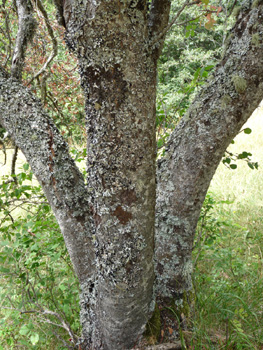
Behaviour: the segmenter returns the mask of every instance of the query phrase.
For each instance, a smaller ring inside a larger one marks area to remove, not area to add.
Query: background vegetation
[[[263,349],[263,275],[262,200],[261,195],[263,158],[259,151],[262,146],[263,130],[262,109],[250,121],[229,149],[213,180],[200,217],[193,256],[195,271],[196,303],[191,326],[186,329],[178,325],[178,329],[188,349]],[[80,334],[78,296],[78,285],[57,223],[39,186],[23,156],[19,153],[15,168],[11,170],[13,149],[4,149],[12,146],[2,130],[0,134],[2,138],[0,201],[0,349],[73,349]],[[171,131],[184,113],[222,54],[222,46],[235,17],[229,15],[238,1],[209,2],[205,1],[198,7],[192,8],[180,17],[180,25],[169,32],[159,66],[159,78],[157,108],[157,136],[159,156],[164,152],[164,145]],[[42,74],[37,75],[54,49],[54,41],[50,36],[44,14],[38,7],[37,14],[40,24],[26,62],[23,81],[40,97],[64,136],[70,142],[72,155],[85,173],[85,139],[83,102],[74,58],[65,51],[61,29],[57,26],[50,1],[42,1],[49,14],[49,20],[58,48],[58,52]],[[0,8],[0,40],[1,64],[9,70],[16,32],[16,10],[14,4],[3,2]],[[174,1],[171,19],[175,15],[182,1]]]

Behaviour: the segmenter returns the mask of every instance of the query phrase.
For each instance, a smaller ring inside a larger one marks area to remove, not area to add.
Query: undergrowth
[[[263,260],[262,256],[263,246],[263,219],[258,212],[253,212],[249,207],[239,205],[233,214],[233,202],[216,200],[214,195],[210,193],[207,197],[200,217],[194,253],[195,270],[194,279],[196,291],[196,305],[192,331],[186,333],[189,349],[263,349]]]

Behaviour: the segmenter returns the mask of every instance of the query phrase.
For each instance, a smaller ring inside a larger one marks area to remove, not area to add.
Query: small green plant
[[[256,216],[257,221],[243,222],[249,209],[239,206],[234,216],[232,209],[234,202],[215,199],[217,198],[209,192],[203,207],[199,222],[194,252],[195,266],[194,280],[196,291],[196,306],[191,343],[194,349],[260,349],[263,345],[263,335],[261,325],[263,321],[262,305],[263,277],[263,263],[262,259],[263,239],[259,234],[263,228],[263,221]],[[250,212],[251,218],[254,214]]]
[[[19,348],[26,349],[59,349],[74,348],[80,333],[78,297],[78,284],[73,272],[69,257],[57,223],[38,184],[34,180],[28,164],[24,164],[22,171],[16,175],[17,183],[7,176],[3,178],[0,187],[0,280],[0,302],[1,306],[0,313],[0,349],[10,350]]]

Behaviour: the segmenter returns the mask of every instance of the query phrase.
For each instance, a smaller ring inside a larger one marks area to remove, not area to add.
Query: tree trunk
[[[251,8],[245,7],[240,13],[236,24],[229,35],[228,44],[222,61],[218,64],[214,73],[207,85],[203,87],[192,105],[171,136],[164,157],[159,161],[157,173],[158,177],[156,215],[156,273],[157,277],[156,294],[161,303],[173,300],[177,306],[182,305],[188,292],[192,291],[192,250],[196,226],[202,205],[211,180],[218,165],[228,145],[262,100],[263,96],[263,49],[262,36],[263,24],[263,5],[256,5]]]
[[[97,274],[92,286],[81,283],[82,291],[82,323],[86,349],[120,349],[133,347],[144,330],[145,324],[154,308],[153,291],[154,273],[153,262],[154,240],[155,198],[155,162],[156,156],[155,131],[156,56],[149,48],[149,34],[146,1],[128,1],[124,2],[116,1],[102,1],[97,4],[90,2],[84,8],[78,0],[63,7],[66,26],[66,38],[68,45],[78,57],[82,87],[84,92],[87,118],[87,176],[89,197],[89,206],[92,213],[95,225],[93,236],[95,246],[96,266]],[[92,318],[91,325],[86,314],[87,307]]]
[[[161,49],[169,14],[170,0],[153,0],[149,12],[145,0],[107,1],[56,0],[63,23],[66,28],[66,41],[79,58],[79,69],[86,102],[87,128],[88,140],[87,185],[68,153],[67,146],[52,122],[44,112],[41,105],[28,90],[14,80],[8,78],[0,68],[0,119],[26,157],[45,192],[62,230],[81,288],[81,320],[83,328],[83,339],[80,345],[81,349],[121,350],[133,348],[142,333],[154,307],[153,282],[154,225],[156,216],[156,295],[161,303],[172,298],[180,302],[184,293],[192,290],[191,274],[192,270],[191,255],[196,224],[209,183],[226,147],[263,97],[262,1],[240,13],[237,23],[231,34],[229,46],[211,81],[204,87],[187,114],[171,136],[165,156],[158,164],[157,206],[155,215],[155,112],[156,62]]]
[[[88,141],[87,188],[68,154],[65,144],[54,126],[28,91],[14,81],[5,79],[5,75],[2,71],[1,112],[1,121],[24,153],[45,192],[60,225],[76,272],[79,278],[81,290],[81,318],[83,333],[82,349],[127,349],[134,346],[143,332],[154,307],[153,293],[154,271],[153,265],[156,173],[155,166],[156,151],[155,138],[155,104],[157,59],[163,43],[163,36],[154,41],[155,35],[164,29],[168,21],[170,4],[168,0],[152,2],[150,15],[145,0],[116,1],[64,1],[56,0],[59,13],[66,28],[66,42],[78,57],[81,80],[86,102],[87,127]],[[30,134],[34,130],[30,146],[26,136]]]

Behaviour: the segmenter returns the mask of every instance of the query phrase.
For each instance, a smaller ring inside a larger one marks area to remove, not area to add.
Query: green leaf
[[[23,167],[25,171],[29,169],[29,165],[30,164],[26,163],[22,165],[24,166]]]
[[[235,169],[237,168],[237,165],[235,164],[230,164],[230,168],[234,170]]]
[[[26,335],[29,331],[28,327],[26,326],[28,325],[23,325],[20,329],[19,333],[22,335]]]
[[[230,164],[231,163],[231,159],[227,157],[227,158],[224,159],[223,162],[224,163]]]
[[[30,340],[33,345],[36,345],[39,340],[39,334],[35,333],[34,333],[30,336]]]
[[[245,134],[249,134],[253,131],[249,128],[245,128],[244,131]]]
[[[247,163],[250,168],[253,169],[254,169],[254,165],[251,163],[249,162]]]
[[[4,273],[9,273],[10,271],[10,269],[4,267],[0,267],[0,271]]]

